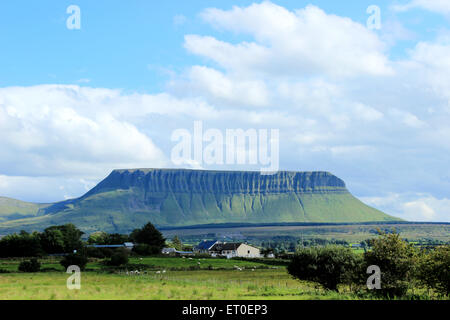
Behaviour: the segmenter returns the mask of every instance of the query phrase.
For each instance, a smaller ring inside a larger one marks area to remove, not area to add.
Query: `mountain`
[[[0,234],[20,230],[39,230],[51,225],[62,224],[72,222],[86,232],[101,230],[111,232],[128,232],[150,221],[158,226],[181,226],[218,223],[264,223],[287,222],[358,222],[399,220],[364,204],[350,194],[342,180],[328,172],[295,172],[281,171],[272,175],[262,175],[258,172],[240,171],[217,171],[174,169],[135,169],[133,170],[115,170],[96,186],[80,198],[60,202],[39,208],[34,217],[8,221],[0,223]]]

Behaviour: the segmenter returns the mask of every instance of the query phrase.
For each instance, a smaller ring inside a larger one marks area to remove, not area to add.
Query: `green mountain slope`
[[[0,222],[4,222],[4,221],[21,219],[31,217],[37,216],[39,214],[40,210],[44,208],[49,206],[49,204],[37,204],[4,197],[0,197]]]
[[[114,232],[128,232],[150,220],[158,226],[183,226],[201,224],[238,222],[259,223],[286,222],[358,222],[398,220],[364,204],[350,194],[342,180],[327,172],[279,172],[273,175],[262,175],[258,172],[236,171],[216,171],[173,169],[137,169],[135,170],[115,170],[95,187],[82,197],[53,204],[41,210],[42,214],[36,217],[10,221],[0,223],[0,234],[14,230],[38,230],[50,225],[72,222],[88,233],[99,230]]]

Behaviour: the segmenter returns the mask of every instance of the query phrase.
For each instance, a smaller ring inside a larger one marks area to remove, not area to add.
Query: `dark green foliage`
[[[112,256],[114,252],[113,248],[101,248],[91,247],[87,247],[86,249],[86,253],[88,257],[98,258],[102,259],[104,258],[108,258]]]
[[[81,239],[83,232],[78,229],[75,225],[71,224],[66,224],[59,226],[52,226],[46,229],[41,235],[41,242],[44,249],[47,253],[69,253],[79,249],[83,246]]]
[[[127,235],[115,233],[111,234],[109,234],[105,232],[96,232],[92,234],[91,234],[88,240],[89,245],[90,244],[105,245],[113,245],[122,244],[129,241],[129,236]]]
[[[83,253],[77,253],[75,254],[74,253],[66,255],[61,261],[60,263],[66,270],[69,266],[74,265],[79,266],[80,270],[84,270],[88,260],[87,256]]]
[[[24,272],[39,272],[40,270],[41,265],[36,258],[33,258],[28,261],[22,261],[19,265],[18,270]]]
[[[151,246],[146,244],[138,244],[134,246],[133,251],[136,254],[142,256],[156,255],[160,254],[162,249],[159,248],[155,246]]]
[[[365,266],[366,268],[371,265],[375,265],[379,267],[381,271],[381,290],[374,290],[378,294],[387,297],[403,296],[411,285],[414,279],[414,267],[417,266],[418,258],[418,250],[413,245],[409,244],[401,239],[399,234],[394,231],[390,233],[380,233],[380,238],[374,239],[371,244],[371,250],[364,253]]]
[[[140,245],[139,248],[135,247],[135,252],[140,253],[137,251],[141,251],[152,252],[149,254],[155,254],[160,253],[165,244],[165,240],[160,232],[155,228],[153,224],[148,223],[140,229],[136,229],[131,233],[130,237],[133,241],[135,243]]]
[[[121,248],[115,251],[108,262],[107,260],[107,265],[114,266],[120,266],[128,263],[129,258],[128,257],[129,255],[127,249]]]
[[[417,270],[417,278],[422,284],[431,289],[435,289],[440,294],[450,296],[450,245],[438,247],[422,255]]]
[[[40,242],[39,234],[35,232],[31,234],[24,231],[22,231],[18,234],[15,233],[4,237],[0,240],[0,257],[37,257],[42,255],[43,253]]]
[[[361,269],[361,258],[353,253],[350,249],[342,247],[332,246],[327,247],[305,248],[300,249],[295,255],[288,266],[288,272],[297,279],[317,282],[326,288],[332,290],[337,290],[339,284],[349,284],[354,282],[354,277]]]

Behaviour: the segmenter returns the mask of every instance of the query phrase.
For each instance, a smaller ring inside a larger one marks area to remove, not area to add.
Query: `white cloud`
[[[227,43],[208,36],[189,35],[185,37],[185,47],[191,52],[209,58],[225,68],[237,73],[244,71],[259,74],[263,73],[278,76],[299,76],[323,73],[335,76],[355,76],[363,74],[378,75],[391,75],[393,71],[385,54],[386,46],[375,33],[369,30],[364,26],[350,19],[326,13],[318,7],[310,5],[303,9],[291,11],[267,1],[259,4],[253,4],[245,8],[235,7],[231,10],[207,9],[201,14],[204,20],[221,29],[250,35],[255,38],[255,42],[244,42],[237,44]]]
[[[152,165],[159,166],[165,163],[164,155],[148,136],[139,131],[135,125],[108,111],[108,106],[114,107],[116,103],[120,102],[121,96],[114,91],[86,89],[74,86],[54,86],[49,85],[24,88],[0,88],[0,143],[2,147],[0,153],[0,161],[3,174],[18,175],[41,175],[92,174],[101,175],[112,167]],[[122,108],[133,107],[132,105],[127,105]]]
[[[386,212],[409,221],[422,221],[427,222],[431,221],[446,222],[450,222],[450,199],[446,198],[436,198],[429,194],[412,193],[406,193],[400,194],[393,193],[378,197],[363,197],[362,200],[366,203]]]
[[[416,8],[427,10],[432,12],[439,13],[445,15],[450,15],[450,2],[447,0],[413,0],[405,4],[392,5],[392,8],[396,11],[402,12],[403,11],[407,11]]]
[[[368,196],[380,195],[380,189],[400,196],[370,198],[371,203],[389,213],[409,219],[426,220],[448,220],[446,208],[450,179],[448,170],[450,143],[450,40],[444,33],[433,41],[422,41],[410,50],[403,61],[389,61],[388,42],[405,36],[401,26],[392,26],[400,30],[393,40],[377,34],[348,18],[331,15],[314,6],[292,11],[268,2],[245,7],[235,7],[230,10],[207,9],[202,14],[203,19],[226,33],[233,32],[244,36],[247,42],[233,43],[208,35],[186,35],[184,45],[189,52],[208,58],[206,64],[189,66],[180,74],[172,74],[165,93],[145,94],[110,89],[60,85],[0,88],[0,175],[0,194],[33,200],[46,199],[58,200],[68,195],[79,195],[114,168],[127,167],[174,166],[167,159],[173,145],[169,138],[174,129],[185,128],[192,131],[193,120],[203,120],[205,129],[252,128],[280,129],[280,168],[292,170],[327,170],[344,179],[353,193]],[[245,167],[204,167],[211,169],[249,169]],[[197,167],[202,164],[187,162],[185,166]]]

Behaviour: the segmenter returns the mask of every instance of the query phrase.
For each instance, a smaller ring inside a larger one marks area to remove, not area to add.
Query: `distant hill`
[[[22,201],[5,197],[0,197],[0,222],[4,222],[4,221],[21,219],[30,217],[34,217],[38,215],[41,209],[49,206],[51,204],[39,204],[27,202]]]
[[[328,172],[293,172],[281,171],[273,175],[262,175],[258,172],[240,171],[217,171],[174,169],[136,169],[132,170],[115,170],[96,186],[80,198],[59,202],[51,205],[37,207],[30,203],[29,211],[21,211],[24,216],[26,212],[35,217],[0,222],[0,234],[21,230],[39,230],[51,225],[71,222],[87,232],[101,230],[111,232],[128,232],[150,221],[159,226],[182,226],[219,223],[265,223],[288,222],[350,222],[391,221],[400,220],[368,206],[357,199],[349,192],[342,180]],[[10,206],[8,212],[15,211]]]

